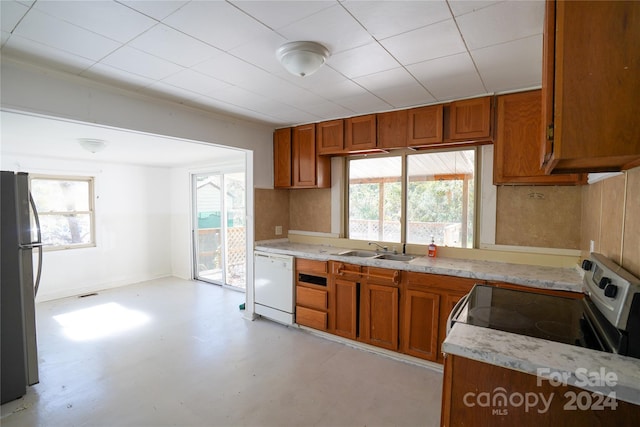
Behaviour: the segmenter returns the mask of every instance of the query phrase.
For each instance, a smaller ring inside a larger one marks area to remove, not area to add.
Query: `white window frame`
[[[86,243],[55,245],[47,244],[43,245],[44,251],[51,251],[72,249],[96,247],[95,218],[95,178],[91,176],[78,176],[29,174],[30,188],[31,188],[31,181],[35,180],[54,181],[76,181],[88,183],[88,206],[89,210],[85,211],[45,211],[39,210],[38,214],[41,219],[47,216],[64,216],[78,214],[89,215],[90,227],[90,241]],[[34,195],[34,199],[37,207],[37,199]]]

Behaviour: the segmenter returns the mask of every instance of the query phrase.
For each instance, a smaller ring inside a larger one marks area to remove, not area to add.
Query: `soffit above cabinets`
[[[222,112],[279,127],[389,110],[539,86],[541,82],[542,36],[544,1],[471,1],[439,0],[413,1],[135,1],[50,1],[4,0],[0,3],[2,18],[2,57],[11,57],[135,91],[161,97],[206,110]],[[299,40],[312,40],[323,44],[332,52],[326,64],[313,75],[302,78],[291,75],[277,61],[275,52],[282,43]]]

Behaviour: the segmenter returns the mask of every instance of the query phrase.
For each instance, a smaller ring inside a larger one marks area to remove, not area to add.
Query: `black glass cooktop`
[[[483,285],[476,285],[469,294],[466,307],[455,320],[478,326],[574,345],[596,349],[602,349],[586,316],[583,300],[557,296],[547,295],[524,291],[499,288]]]

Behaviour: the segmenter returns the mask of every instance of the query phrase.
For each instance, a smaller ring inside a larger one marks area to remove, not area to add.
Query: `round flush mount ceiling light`
[[[96,153],[102,151],[107,145],[107,141],[99,139],[83,138],[79,138],[78,141],[82,148],[92,153]]]
[[[288,71],[293,74],[302,77],[310,75],[317,71],[326,61],[330,54],[328,49],[319,43],[308,41],[296,41],[287,43],[279,47],[276,53],[277,58]]]

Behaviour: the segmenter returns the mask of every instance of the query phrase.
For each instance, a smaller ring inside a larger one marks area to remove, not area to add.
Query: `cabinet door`
[[[451,140],[458,140],[463,141],[489,139],[491,135],[491,97],[483,97],[472,99],[452,102],[450,105],[450,131],[449,136]]]
[[[287,128],[283,129],[277,129],[274,133],[274,187],[279,188],[289,188],[292,184],[292,156],[291,133],[291,128]]]
[[[395,111],[377,114],[377,133],[378,147],[384,149],[405,148],[407,145],[407,123],[408,117],[407,110],[401,110],[399,111]]]
[[[438,329],[440,297],[438,294],[414,290],[407,290],[404,299],[403,323],[402,328],[402,351],[407,354],[428,360],[435,361],[438,357]]]
[[[450,292],[442,295],[440,306],[440,316],[438,330],[436,361],[441,363],[443,362],[442,345],[446,337],[446,325],[449,315],[458,301],[466,295],[465,293],[460,293]]]
[[[407,145],[411,147],[427,146],[433,144],[441,143],[443,140],[443,104],[415,108],[408,110],[407,141]]]
[[[336,278],[335,277],[333,291],[335,295],[334,324],[334,334],[356,340],[358,329],[358,283],[353,281]]]
[[[543,28],[543,51],[542,88],[541,92],[542,98],[542,102],[541,106],[542,110],[541,136],[540,164],[542,168],[549,162],[552,152],[552,144],[553,138],[550,132],[553,127],[554,78],[555,66],[555,1],[551,0],[547,0],[545,6],[545,16]]]
[[[365,293],[363,307],[364,312],[363,321],[363,339],[370,344],[396,351],[398,348],[398,325],[399,303],[399,290],[395,287],[371,284],[364,284]]]
[[[626,169],[640,164],[640,127],[637,123],[640,112],[638,97],[640,86],[637,70],[640,63],[640,51],[637,44],[640,39],[640,7],[637,1],[557,1],[555,11],[554,111],[552,154],[546,168],[547,172],[558,173],[587,171],[596,172]]]
[[[294,127],[292,137],[293,145],[293,187],[316,187],[316,153],[315,130],[315,124],[310,124]]]
[[[540,166],[540,133],[542,129],[541,120],[542,116],[541,109],[542,103],[540,90],[497,96],[497,122],[496,137],[494,143],[494,184],[516,183],[527,184],[576,184],[581,182],[581,175],[575,174],[569,174],[548,176]]]
[[[370,115],[367,115],[349,118],[345,119],[346,132],[345,133],[345,149],[349,152],[367,151],[377,148],[376,133],[376,117],[375,113]]]
[[[343,118],[338,120],[334,120],[318,123],[316,125],[316,134],[318,154],[322,155],[331,154],[339,154],[344,153],[344,122]]]

